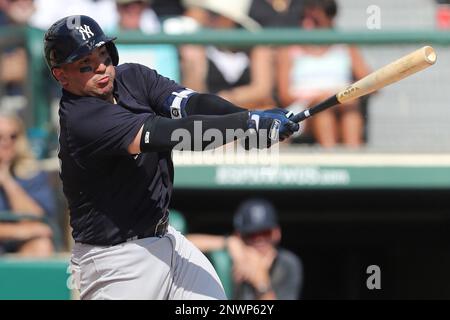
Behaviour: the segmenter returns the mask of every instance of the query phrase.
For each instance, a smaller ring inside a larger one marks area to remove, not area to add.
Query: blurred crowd
[[[283,47],[259,46],[252,47],[206,46],[184,45],[180,46],[148,44],[132,45],[119,44],[120,61],[141,63],[157,70],[162,74],[194,90],[215,93],[236,104],[253,109],[280,107],[298,112],[313,105],[354,81],[366,75],[370,70],[358,48],[354,46],[340,45],[318,46],[295,45]],[[162,32],[177,34],[192,32],[202,29],[241,29],[253,31],[265,28],[333,29],[340,9],[337,0],[231,0],[227,2],[208,0],[0,0],[0,27],[28,25],[45,31],[51,23],[64,16],[78,14],[84,14],[93,17],[107,33],[114,35],[124,32],[141,32],[148,35]],[[341,146],[355,148],[362,146],[367,140],[365,128],[367,124],[367,100],[362,100],[322,113],[307,121],[301,135],[291,139],[291,143],[316,144],[326,148]],[[32,114],[30,103],[25,97],[29,89],[25,85],[27,80],[29,57],[24,46],[3,44],[0,59],[0,108],[16,111],[24,120],[27,112]],[[50,128],[58,132],[57,103],[60,93],[56,84],[47,73],[51,116]],[[450,24],[450,6],[448,0],[436,0],[436,28],[448,28]],[[53,156],[58,144],[54,143],[46,152],[40,152],[39,156]]]
[[[335,46],[299,46],[279,47],[263,46],[247,47],[183,45],[179,46],[150,44],[130,45],[118,44],[121,63],[128,62],[141,63],[157,70],[162,74],[196,91],[214,93],[238,105],[253,109],[263,109],[275,107],[288,108],[295,112],[301,111],[368,73],[368,68],[357,48],[343,45]],[[241,29],[253,31],[265,28],[332,29],[339,9],[335,0],[232,0],[225,2],[210,0],[71,0],[67,1],[43,0],[0,0],[0,26],[19,26],[28,25],[45,31],[52,22],[64,16],[75,14],[86,14],[96,19],[107,33],[114,35],[123,32],[141,32],[149,35],[162,32],[174,34],[192,32],[202,29]],[[363,144],[365,119],[359,103],[355,102],[352,106],[347,106],[321,114],[306,124],[302,134],[292,139],[292,143],[316,143],[324,147],[334,147],[338,145],[357,147]],[[30,109],[24,96],[26,91],[28,57],[25,48],[19,44],[3,49],[0,72],[2,87],[2,108],[25,114]],[[52,126],[57,133],[57,103],[51,104]],[[50,86],[49,91],[55,102],[59,97],[59,91],[48,75]]]
[[[279,47],[265,46],[245,47],[184,45],[180,46],[148,44],[132,45],[118,44],[121,63],[134,62],[146,65],[196,91],[214,93],[238,105],[253,109],[280,107],[298,112],[315,104],[371,72],[357,46],[341,45],[314,46],[310,45],[295,45]],[[64,16],[82,14],[92,16],[109,35],[125,32],[141,32],[148,35],[162,32],[178,34],[205,29],[223,30],[238,29],[253,31],[266,28],[333,29],[340,9],[335,0],[63,0],[0,0],[0,27],[27,26],[45,30],[55,21]],[[27,137],[28,131],[24,124],[25,115],[32,108],[26,98],[29,67],[29,59],[25,44],[0,43],[0,254],[12,252],[27,256],[50,256],[61,246],[61,233],[57,212],[54,180],[38,168],[36,156],[31,153]],[[366,141],[365,130],[367,100],[353,102],[321,113],[306,123],[302,133],[287,143],[311,143],[330,149],[339,145],[351,148],[361,147]],[[450,1],[435,0],[439,3],[437,14],[438,28],[450,28]],[[242,266],[237,273],[237,282],[244,278],[251,279],[252,274]],[[58,85],[47,75],[54,88],[50,90],[55,102],[59,97]],[[276,243],[280,239],[275,224],[275,232],[266,235]],[[235,249],[232,253],[238,262],[237,238],[230,238]],[[262,266],[256,250],[253,256],[256,265]],[[57,117],[49,126],[57,132]],[[58,106],[48,105],[54,115]],[[261,287],[260,292],[268,293],[268,288]],[[267,249],[270,254],[273,262],[273,251]],[[294,262],[297,268],[301,267],[299,262]],[[55,156],[50,151],[45,156]]]

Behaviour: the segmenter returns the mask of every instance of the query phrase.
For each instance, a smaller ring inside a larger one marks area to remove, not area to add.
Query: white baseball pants
[[[215,270],[205,255],[180,233],[169,225],[168,231],[164,237],[151,237],[127,242],[113,246],[98,246],[76,243],[72,251],[71,266],[72,277],[80,291],[80,299],[140,299],[167,299],[182,300],[227,299],[223,287]]]

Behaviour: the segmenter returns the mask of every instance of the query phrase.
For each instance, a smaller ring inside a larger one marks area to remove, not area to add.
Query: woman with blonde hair
[[[0,112],[0,252],[16,253],[26,256],[48,256],[53,253],[52,230],[44,221],[47,215],[54,215],[55,203],[49,182],[47,174],[39,170],[37,162],[32,153],[26,135],[25,128],[22,122],[16,115],[5,112]]]

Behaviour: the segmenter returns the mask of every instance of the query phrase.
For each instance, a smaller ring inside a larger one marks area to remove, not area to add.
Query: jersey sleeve
[[[99,99],[95,99],[95,103],[73,106],[72,111],[67,117],[67,134],[70,153],[77,158],[80,159],[105,155],[123,155],[128,154],[128,148],[131,143],[146,120],[155,114],[145,113],[136,114],[119,105],[113,104]]]
[[[185,108],[190,96],[194,95],[196,92],[180,85],[174,81],[159,74],[154,70],[142,65],[138,65],[143,75],[146,84],[148,101],[150,105],[157,114],[161,116],[174,119],[178,119],[187,116]]]

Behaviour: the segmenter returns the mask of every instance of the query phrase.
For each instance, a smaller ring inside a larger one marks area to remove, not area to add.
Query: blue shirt
[[[26,193],[42,207],[44,211],[46,216],[53,219],[56,215],[56,206],[55,199],[53,194],[52,189],[49,183],[49,177],[47,173],[43,172],[39,172],[37,175],[29,179],[25,179],[15,178],[15,181],[24,189]],[[0,211],[10,211],[11,207],[9,203],[4,190],[0,186]],[[22,212],[25,214],[27,212]]]
[[[72,94],[64,90],[60,103],[60,144],[61,176],[64,193],[68,201],[70,213],[70,223],[73,229],[73,237],[75,241],[94,245],[113,245],[124,241],[128,238],[146,233],[168,214],[168,208],[173,188],[173,165],[170,152],[159,152],[143,153],[136,156],[128,154],[127,149],[146,120],[151,116],[157,115],[169,117],[170,111],[167,102],[173,92],[185,89],[175,82],[160,75],[155,71],[139,64],[123,64],[116,67],[116,77],[114,83],[114,95],[117,105],[96,97],[83,97]]]

